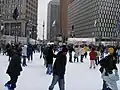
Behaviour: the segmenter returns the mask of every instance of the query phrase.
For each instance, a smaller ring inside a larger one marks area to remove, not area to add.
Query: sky
[[[42,24],[43,26],[43,21],[45,21],[45,39],[46,37],[47,22],[47,6],[49,2],[50,1],[52,0],[38,0],[38,38],[41,39],[42,39],[43,33],[43,29]]]

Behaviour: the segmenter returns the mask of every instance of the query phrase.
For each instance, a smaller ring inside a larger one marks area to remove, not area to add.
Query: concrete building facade
[[[59,0],[53,0],[49,2],[48,6],[47,19],[47,39],[50,41],[54,41],[56,38],[60,33],[60,4]]]
[[[120,19],[119,17],[120,13],[120,0],[72,0],[68,7],[68,23],[69,37],[74,34],[75,37],[80,38],[84,38],[95,37],[97,41],[98,40],[107,41],[112,40],[114,41],[119,35],[119,31],[116,27],[117,23],[117,20]]]
[[[2,34],[13,36],[15,35],[15,31],[17,31],[17,36],[22,37],[27,37],[28,34],[30,34],[31,38],[36,39],[37,37],[37,20],[38,4],[38,0],[1,0],[0,3],[0,14],[1,14],[3,18],[4,28],[5,26],[4,33]],[[17,20],[14,20],[13,18],[13,14],[14,10],[16,7],[18,8],[19,16]]]

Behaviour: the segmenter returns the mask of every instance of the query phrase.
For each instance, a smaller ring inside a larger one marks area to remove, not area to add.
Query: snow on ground
[[[66,68],[67,68],[66,74],[65,77],[65,83],[66,89],[64,90],[101,90],[102,84],[102,80],[100,76],[99,68],[98,66],[95,70],[93,69],[89,69],[89,56],[88,59],[84,59],[84,63],[68,63]],[[52,78],[52,76],[49,76],[44,73],[46,73],[46,69],[44,65],[43,67],[43,59],[40,59],[39,57],[39,53],[36,53],[34,56],[34,61],[30,63],[28,63],[28,66],[24,68],[23,67],[23,71],[20,76],[17,83],[17,88],[14,90],[48,90],[48,88],[51,82]],[[4,84],[9,78],[9,76],[5,74],[8,63],[8,58],[9,57],[0,55],[0,90],[4,90]],[[54,90],[59,90],[59,89],[58,85],[56,85]],[[118,83],[119,90],[120,90],[120,80]]]

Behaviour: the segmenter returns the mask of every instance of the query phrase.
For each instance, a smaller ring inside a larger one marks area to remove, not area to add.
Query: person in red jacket
[[[96,55],[95,48],[92,48],[91,52],[89,53],[90,59],[90,70],[92,67],[92,65],[95,70],[95,59]]]

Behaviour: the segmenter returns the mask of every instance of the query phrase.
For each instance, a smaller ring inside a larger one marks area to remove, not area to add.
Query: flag
[[[56,23],[55,19],[53,23],[52,22],[52,27],[54,27]]]
[[[13,13],[13,17],[16,21],[19,15],[19,13],[17,7],[16,7]]]

